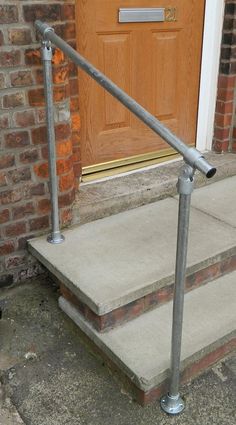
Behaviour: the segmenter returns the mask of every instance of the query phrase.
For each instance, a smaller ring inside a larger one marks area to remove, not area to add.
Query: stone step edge
[[[78,311],[72,304],[62,297],[60,297],[58,303],[63,312],[77,325],[82,336],[94,353],[104,360],[113,373],[117,376],[119,380],[133,396],[140,405],[145,406],[155,401],[160,399],[162,395],[168,391],[169,377],[169,368],[159,375],[157,384],[151,388],[146,388],[144,381],[135,379],[131,370],[124,365],[119,358],[114,359],[114,353],[111,358],[107,352],[104,352],[104,344],[96,334],[91,326],[85,323],[83,318]],[[181,385],[191,381],[227,355],[236,350],[236,331],[234,331],[215,342],[207,346],[181,362]]]
[[[66,283],[59,281],[61,295],[78,309],[81,315],[99,332],[105,332],[115,327],[134,319],[144,313],[162,305],[173,298],[174,283],[172,278],[172,282],[165,285],[154,291],[135,300],[104,314],[98,314],[91,309],[78,295],[76,291],[73,293],[73,287],[68,287]],[[187,272],[185,287],[185,292],[188,292],[208,283],[226,274],[236,270],[236,254],[232,255],[235,250],[230,249],[220,255],[221,259],[215,262],[213,261],[220,258],[215,257],[207,267],[191,272]]]

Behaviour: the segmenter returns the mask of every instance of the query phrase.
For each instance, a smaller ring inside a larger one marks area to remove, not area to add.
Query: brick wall
[[[26,251],[26,240],[48,230],[50,226],[50,207],[48,181],[47,151],[42,70],[40,58],[40,46],[32,22],[36,19],[45,20],[55,27],[57,33],[73,45],[75,45],[75,20],[74,1],[52,1],[0,1],[0,12],[0,135],[0,287],[15,283],[39,273],[42,269]],[[80,123],[78,113],[77,69],[69,62],[60,51],[55,50],[53,57],[53,69],[57,154],[58,158],[57,166],[59,185],[59,199],[61,222],[65,225],[69,224],[71,219],[71,208],[74,200],[76,179],[80,172],[79,141],[78,135]]]
[[[223,29],[220,65],[218,85],[218,91],[216,108],[215,125],[213,144],[214,150],[220,153],[228,151],[236,152],[236,131],[235,127],[236,104],[235,99],[236,101],[236,0],[226,0],[225,7],[225,13]]]
[[[0,152],[0,287],[18,282],[41,272],[41,267],[26,251],[26,240],[50,229],[50,203],[49,198],[46,133],[40,45],[33,26],[33,20],[38,19],[49,22],[61,36],[75,47],[75,0],[42,1],[38,0],[26,1],[2,0],[0,4]],[[57,155],[57,165],[59,189],[59,200],[61,221],[64,226],[70,224],[76,185],[81,172],[79,141],[80,120],[78,110],[77,68],[67,60],[61,52],[55,48],[53,58],[53,68]],[[236,0],[226,0],[226,11],[222,44],[214,144],[214,149],[220,153],[229,149],[236,151],[236,122],[234,117],[235,103],[235,78],[236,74],[235,39],[236,23],[235,14]]]

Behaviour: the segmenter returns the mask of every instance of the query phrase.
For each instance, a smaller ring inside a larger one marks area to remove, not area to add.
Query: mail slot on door
[[[143,22],[164,22],[165,20],[165,8],[120,8],[119,11],[119,22],[122,23]]]

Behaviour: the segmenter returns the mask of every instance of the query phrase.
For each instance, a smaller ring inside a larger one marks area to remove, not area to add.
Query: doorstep
[[[176,185],[179,172],[183,161],[177,160],[142,169],[122,175],[118,175],[112,178],[105,179],[88,183],[82,183],[76,196],[76,200],[73,209],[73,220],[75,224],[81,224],[96,220],[114,214],[159,200],[176,194]],[[195,178],[195,187],[200,187],[217,181],[236,174],[236,159],[235,154],[226,153],[224,154],[218,154],[211,152],[204,154],[206,158],[210,162],[217,167],[217,172],[213,179],[207,179],[197,172]]]

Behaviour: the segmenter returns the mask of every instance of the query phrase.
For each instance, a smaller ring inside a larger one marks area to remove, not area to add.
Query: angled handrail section
[[[52,27],[48,26],[47,24],[37,20],[35,23],[36,28],[42,35],[44,39],[50,41],[64,52],[76,65],[82,69],[95,80],[105,89],[125,106],[150,128],[161,137],[172,147],[179,153],[182,155],[186,163],[203,173],[208,178],[212,177],[217,170],[205,160],[202,154],[197,149],[188,147],[185,143],[172,132],[156,118],[131,97],[127,94],[96,68],[62,39],[56,35]]]
[[[184,297],[184,289],[186,270],[188,235],[191,195],[193,190],[194,176],[195,171],[198,170],[208,178],[213,177],[216,172],[216,168],[210,164],[197,149],[189,147],[179,138],[139,104],[84,58],[54,32],[53,28],[40,21],[36,21],[35,25],[37,29],[41,34],[43,38],[42,45],[42,59],[44,67],[44,84],[46,103],[47,131],[49,151],[50,188],[52,212],[52,232],[48,239],[50,243],[59,243],[63,242],[64,238],[60,231],[59,222],[56,165],[55,138],[53,115],[52,64],[51,66],[52,56],[51,42],[59,48],[78,66],[94,79],[99,84],[117,99],[150,128],[161,137],[173,148],[183,156],[185,162],[178,179],[179,206],[176,260],[172,328],[171,365],[171,374],[169,391],[161,400],[161,406],[164,411],[173,415],[180,413],[184,408],[184,403],[179,393],[180,375],[180,363],[182,332]]]

